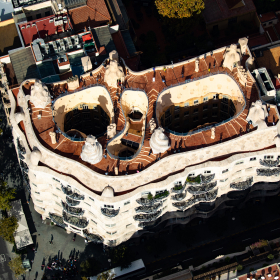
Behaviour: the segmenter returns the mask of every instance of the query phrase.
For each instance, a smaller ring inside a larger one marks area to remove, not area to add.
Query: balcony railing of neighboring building
[[[144,198],[140,198],[136,200],[137,203],[142,205],[145,206],[150,206],[154,204],[156,202],[152,199]]]
[[[63,212],[63,217],[64,221],[76,227],[81,228],[86,228],[89,222],[84,218],[80,218],[70,215],[65,212]]]
[[[260,164],[266,167],[275,167],[279,165],[279,159],[275,160],[276,161],[270,160],[264,160],[260,159]]]
[[[160,210],[155,213],[149,214],[140,214],[133,216],[134,220],[142,222],[150,222],[156,220],[159,216],[161,214],[162,210]]]
[[[61,184],[61,188],[64,194],[68,195],[72,194],[72,191],[70,187],[66,186],[65,186]]]
[[[185,185],[179,184],[175,186],[171,189],[171,192],[179,194],[183,192],[185,190],[186,184]]]
[[[185,199],[186,195],[186,192],[178,194],[177,194],[171,197],[172,200],[181,201],[184,199]]]
[[[140,212],[147,213],[155,213],[159,208],[162,204],[163,203],[157,203],[159,204],[155,204],[151,206],[142,206],[138,207],[135,209],[136,213],[142,213]]]
[[[72,207],[70,206],[66,203],[62,202],[63,209],[66,213],[77,216],[81,216],[83,215],[85,211],[81,208]]]
[[[49,216],[52,222],[60,226],[61,227],[66,228],[67,226],[64,222],[63,218],[60,216],[50,213],[49,212]]]
[[[280,168],[275,168],[273,169],[257,169],[257,175],[260,176],[278,176],[280,173]]]
[[[84,195],[80,195],[80,194],[73,192],[75,193],[73,193],[69,195],[68,194],[69,198],[76,200],[84,200],[85,196],[84,198]]]
[[[240,182],[236,183],[232,183],[230,184],[230,188],[240,190],[245,190],[251,187],[252,186],[253,178],[254,177],[251,177],[249,178],[245,181]]]
[[[106,216],[110,218],[117,216],[119,213],[120,209],[115,209],[101,208],[101,213]]]
[[[86,238],[90,241],[97,243],[103,243],[104,239],[102,237],[88,232],[88,230],[83,230],[83,233]]]
[[[66,197],[66,201],[69,206],[76,206],[80,204],[80,201],[77,201],[72,199],[67,196]]]
[[[210,191],[214,189],[217,185],[217,181],[209,183],[207,183],[203,184],[199,186],[191,186],[187,189],[189,193],[196,195],[198,194],[202,194]]]

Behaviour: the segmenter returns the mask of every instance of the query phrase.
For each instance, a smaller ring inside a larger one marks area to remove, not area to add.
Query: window
[[[126,225],[126,228],[130,227],[132,224],[131,222],[130,224]]]
[[[36,14],[36,19],[40,19],[41,18],[41,14],[39,13],[40,14]]]
[[[194,123],[196,121],[198,121],[198,117],[197,116],[193,118]]]
[[[233,17],[233,18],[228,19],[228,25],[232,25],[236,23],[237,23],[237,17]]]
[[[203,102],[207,102],[208,101],[208,97],[204,97],[203,100]]]
[[[184,114],[184,116],[189,116],[189,111],[185,111]]]
[[[94,202],[94,199],[90,197],[88,198]]]
[[[45,13],[45,17],[50,16],[50,11],[46,11]]]
[[[208,170],[206,170],[205,172],[204,170],[204,174],[210,174],[212,172]]]
[[[203,114],[203,119],[206,119],[208,116],[208,114],[206,113]]]
[[[230,170],[226,169],[222,171],[222,175],[223,174],[229,171]]]
[[[228,180],[228,178],[220,180],[220,182],[224,182]]]
[[[272,23],[272,21],[271,21],[267,24],[271,25]]]
[[[54,194],[52,195],[58,198],[58,196]]]
[[[212,117],[217,117],[217,112],[212,112]]]
[[[250,161],[256,161],[256,157],[252,157],[251,159],[250,157]]]
[[[184,104],[184,107],[189,107],[189,103],[188,102]]]
[[[195,108],[193,111],[193,113],[198,113],[198,108]]]
[[[252,169],[252,167],[250,167],[245,170],[248,171]]]
[[[194,100],[193,104],[194,102],[194,106],[195,105],[199,103],[199,101],[198,100]]]
[[[31,184],[34,185],[36,188],[37,186],[37,185],[33,183]]]
[[[130,201],[126,201],[124,204],[124,206],[130,204]]]
[[[85,202],[83,203],[89,206],[91,206],[89,203]]]
[[[240,161],[235,164],[235,165],[239,165],[244,163],[244,161]]]
[[[218,98],[218,94],[214,94],[216,95],[213,95],[213,100],[217,100]]]
[[[213,104],[213,108],[217,108],[218,106],[218,104]]]
[[[41,202],[39,203],[43,203],[43,200],[36,199],[36,201]]]
[[[112,235],[116,234],[118,232],[116,231],[114,232],[106,232],[107,234]]]
[[[265,161],[267,159],[273,159],[275,157],[273,156],[264,156]]]
[[[236,173],[238,173],[242,171],[243,170],[240,170],[236,171]]]
[[[60,182],[58,179],[54,178],[52,179],[55,181]]]
[[[195,173],[192,173],[188,175],[188,177],[192,177],[195,176]]]
[[[114,208],[114,206],[112,205],[104,205],[105,208]]]
[[[127,210],[121,213],[126,213],[130,211],[128,210]]]
[[[160,191],[156,191],[155,195],[156,194],[164,193],[166,190],[162,190]]]
[[[88,211],[91,215],[95,217],[94,213],[93,213],[90,211]]]
[[[39,206],[35,206],[38,208],[44,211],[46,211],[44,210],[46,209]]]
[[[55,188],[59,191],[61,191],[61,189],[57,187]]]
[[[204,105],[203,108],[203,110],[207,110],[208,109],[208,105]]]
[[[173,117],[176,119],[180,117],[180,116],[181,115],[177,114]]]
[[[92,222],[96,225],[98,224],[93,220],[91,219]]]
[[[175,109],[173,110],[178,111],[180,110],[180,107],[179,106],[175,106]]]
[[[36,192],[35,190],[35,193],[40,195],[40,192]]]
[[[105,226],[109,227],[113,227],[117,225],[115,224],[105,224]]]
[[[57,202],[54,202],[59,206],[61,206],[61,203]]]

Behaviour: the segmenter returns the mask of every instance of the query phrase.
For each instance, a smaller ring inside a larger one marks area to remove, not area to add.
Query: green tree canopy
[[[111,272],[111,270],[107,271],[101,273],[97,276],[97,280],[112,280],[115,276],[115,274]]]
[[[203,10],[205,6],[204,4],[204,0],[155,0],[155,3],[159,13],[160,14],[165,17],[172,18],[187,18],[191,17],[195,14],[199,14]]]
[[[14,273],[16,277],[17,277],[25,273],[25,270],[22,264],[21,256],[16,256],[18,257],[13,258],[8,264],[10,268]]]
[[[117,266],[121,266],[121,270],[126,268],[130,267],[131,263],[131,252],[127,246],[123,245],[117,247],[115,247],[113,251],[112,257],[112,263]]]
[[[10,201],[15,198],[14,193],[15,195],[15,189],[10,188],[7,183],[2,180],[0,182],[0,209],[3,210],[10,210],[11,208]]]
[[[81,275],[85,277],[89,277],[97,274],[100,268],[100,263],[93,257],[91,257],[87,259],[80,264]]]
[[[12,217],[4,218],[0,219],[0,236],[5,240],[11,243],[15,242],[14,241],[14,237],[13,234],[18,227],[17,219],[13,216]]]

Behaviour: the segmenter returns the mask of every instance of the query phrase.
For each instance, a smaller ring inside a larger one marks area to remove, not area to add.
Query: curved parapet
[[[87,162],[91,164],[95,164],[101,161],[103,156],[102,147],[101,145],[95,137],[91,135],[89,135],[86,140],[85,144],[82,149],[81,158],[82,160]]]
[[[164,129],[160,127],[156,129],[152,135],[150,141],[150,146],[152,149],[153,154],[157,154],[166,152],[170,147],[169,139],[168,138],[164,133]]]

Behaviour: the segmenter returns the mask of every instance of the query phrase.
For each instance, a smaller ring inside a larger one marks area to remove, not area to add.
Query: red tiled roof
[[[245,4],[244,6],[238,8],[232,9],[230,9],[226,1],[227,0],[206,0],[205,3],[205,9],[203,13],[204,18],[206,23],[207,24],[220,21],[223,20],[252,12],[256,10],[255,6],[252,0],[243,0]]]
[[[51,36],[57,33],[63,32],[62,26],[55,26],[54,21],[50,22],[50,19],[57,17],[53,15],[47,17],[31,21],[27,23],[19,24],[19,28],[26,46],[39,37],[43,39],[47,36]],[[63,27],[66,32],[69,28],[70,28],[68,24],[69,23],[63,23]],[[31,25],[36,24],[36,27]],[[61,15],[63,16],[67,16],[66,13],[65,15]],[[24,27],[24,29],[21,28]],[[28,28],[26,27],[29,26]]]
[[[76,32],[82,30],[86,27],[97,27],[105,24],[109,22],[111,19],[110,15],[106,6],[104,0],[88,0],[87,5],[69,10],[69,14],[71,18]]]
[[[276,19],[277,17],[275,13],[276,12],[267,12],[269,13],[261,14],[259,18],[261,19],[259,20],[263,23],[266,22],[270,20]]]

